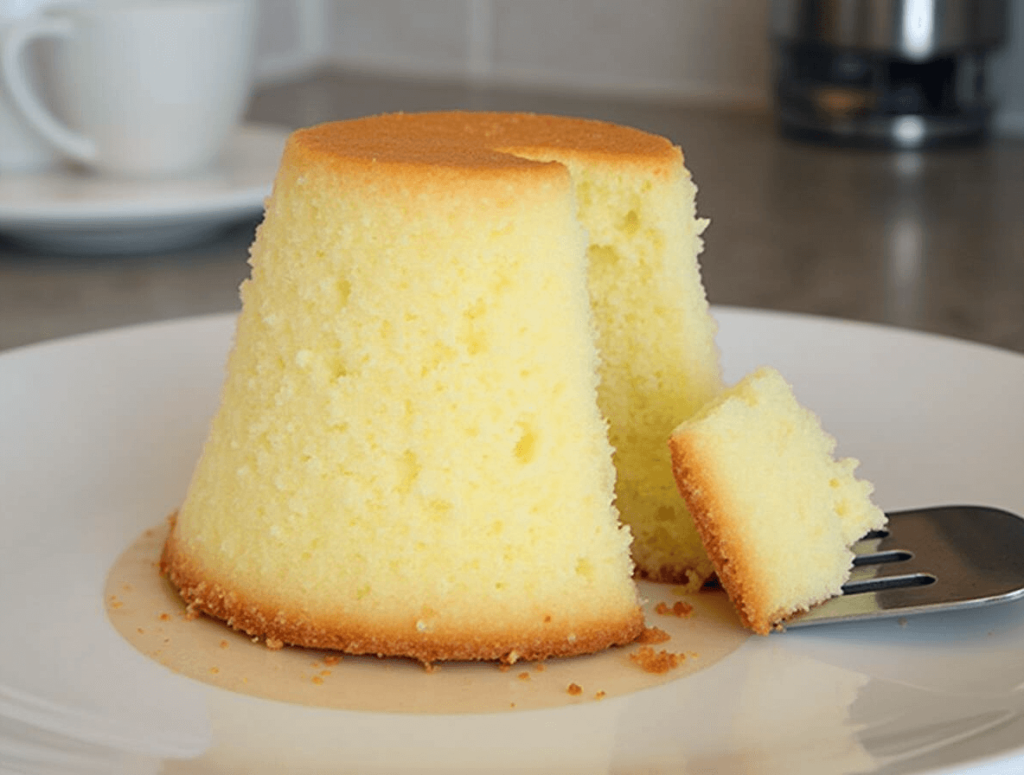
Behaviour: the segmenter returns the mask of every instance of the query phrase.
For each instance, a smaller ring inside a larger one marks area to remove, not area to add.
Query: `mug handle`
[[[48,142],[67,156],[82,162],[90,162],[96,159],[97,152],[96,145],[91,139],[70,129],[56,119],[30,87],[22,55],[23,50],[37,38],[69,39],[73,34],[73,25],[69,19],[54,17],[40,17],[12,25],[3,36],[3,45],[0,54],[0,74],[14,104],[28,124]]]

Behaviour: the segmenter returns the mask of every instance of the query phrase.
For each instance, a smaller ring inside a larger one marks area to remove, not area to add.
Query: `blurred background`
[[[773,99],[773,49],[770,37],[770,0],[558,0],[260,0],[257,76],[261,82],[287,80],[315,68],[332,67],[392,75],[468,80],[474,83],[682,101],[696,101],[769,110]],[[998,107],[992,124],[997,132],[1024,135],[1024,2],[1010,0],[1005,43],[991,53],[991,93]],[[896,7],[900,2],[868,2],[869,6]],[[952,0],[936,7],[970,4],[965,0]]]
[[[799,38],[821,20],[799,29],[800,6],[826,7],[828,0],[729,0],[256,0],[252,91],[242,130],[260,133],[256,146],[228,145],[228,161],[199,178],[167,182],[115,183],[74,172],[22,178],[0,175],[0,349],[100,328],[238,309],[237,286],[248,273],[246,258],[285,132],[298,126],[380,112],[443,109],[527,110],[589,117],[624,123],[667,136],[682,147],[699,190],[698,208],[711,222],[701,263],[710,302],[876,322],[958,337],[1024,352],[1024,0],[977,0],[1005,6],[995,42],[962,25],[950,48],[925,54],[925,66],[943,58],[950,67],[900,81],[865,82],[865,73],[891,72],[886,59],[906,60],[907,52],[872,49],[860,38],[825,51],[810,77],[794,57],[784,69],[781,55],[822,52]],[[917,121],[931,92],[947,114],[981,119],[984,130],[957,142],[915,143],[922,133],[901,135],[905,142],[848,142],[851,110],[871,107]],[[796,75],[797,107],[833,122],[836,134],[784,131],[778,88],[784,74]],[[968,0],[860,0],[864,5],[937,23],[975,5]],[[160,241],[147,218],[158,213],[180,221],[215,215],[213,226],[178,244]],[[787,39],[778,33],[780,9],[790,13]],[[101,215],[93,205],[106,196],[109,206]]]

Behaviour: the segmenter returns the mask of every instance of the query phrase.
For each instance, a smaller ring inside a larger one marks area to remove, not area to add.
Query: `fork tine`
[[[954,506],[890,513],[888,529],[882,534],[872,534],[854,545],[855,565],[843,594],[792,618],[785,623],[786,628],[810,624],[901,615],[996,603],[1024,597],[1024,520],[1009,512],[983,507]]]

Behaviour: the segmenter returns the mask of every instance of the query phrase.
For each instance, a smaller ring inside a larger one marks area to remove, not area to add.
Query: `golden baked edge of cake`
[[[645,624],[642,608],[638,605],[631,616],[610,625],[604,620],[587,625],[579,622],[573,624],[571,637],[567,638],[562,630],[544,634],[544,627],[522,628],[519,623],[510,624],[505,632],[482,633],[471,628],[457,634],[436,638],[419,633],[404,636],[388,630],[387,626],[375,627],[336,621],[315,621],[310,617],[250,601],[218,584],[183,551],[175,533],[176,517],[175,513],[168,518],[170,529],[158,566],[187,605],[187,616],[205,614],[222,621],[235,630],[262,641],[273,650],[287,645],[340,651],[347,654],[406,657],[428,664],[438,661],[498,661],[510,665],[520,660],[536,661],[554,657],[580,656],[631,643],[642,633]]]

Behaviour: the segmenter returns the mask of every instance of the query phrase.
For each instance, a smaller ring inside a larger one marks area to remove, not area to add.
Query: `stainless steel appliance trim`
[[[1008,24],[1008,8],[1006,0],[771,0],[771,33],[777,39],[790,42],[816,43],[839,48],[861,49],[884,52],[912,60],[921,60],[966,50],[995,48],[1004,43]]]

